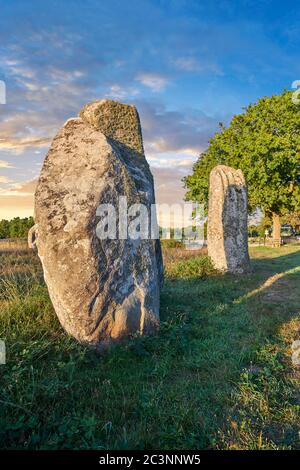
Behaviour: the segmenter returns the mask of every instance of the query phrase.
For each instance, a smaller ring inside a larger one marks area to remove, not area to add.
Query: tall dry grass
[[[29,250],[28,245],[27,239],[19,238],[12,238],[8,239],[0,239],[0,253],[3,252],[9,252],[20,251]]]

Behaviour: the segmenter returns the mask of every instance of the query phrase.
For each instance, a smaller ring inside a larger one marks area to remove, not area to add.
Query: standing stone
[[[100,204],[112,204],[116,210],[116,227],[119,220],[119,196],[126,196],[128,207],[134,204],[144,204],[149,211],[149,222],[151,205],[155,202],[153,178],[145,158],[139,117],[135,107],[108,100],[101,100],[86,105],[80,113],[80,117],[68,120],[54,139],[43,166],[35,194],[35,230],[38,234],[35,241],[43,267],[45,279],[54,308],[64,329],[79,341],[101,348],[132,334],[151,333],[159,324],[159,292],[163,279],[163,266],[159,240],[145,239],[118,239],[118,231],[115,239],[99,239],[96,232],[100,219],[97,209]],[[32,232],[29,239],[34,240],[35,236]]]
[[[234,273],[241,273],[249,271],[250,265],[248,250],[247,195],[247,188],[244,176],[241,170],[237,170],[223,165],[219,165],[212,170],[210,175],[208,229],[207,237],[208,241],[208,253],[217,269]]]

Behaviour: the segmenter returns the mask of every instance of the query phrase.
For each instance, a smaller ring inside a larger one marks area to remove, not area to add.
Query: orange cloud
[[[25,183],[21,185],[17,185],[7,190],[0,189],[0,219],[11,219],[15,217],[27,217],[33,215],[34,199],[34,193],[37,181],[38,180],[34,180]]]

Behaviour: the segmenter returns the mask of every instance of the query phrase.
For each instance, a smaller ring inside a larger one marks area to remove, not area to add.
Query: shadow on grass
[[[268,448],[268,421],[271,428],[281,420],[281,437],[270,444],[271,448],[277,445],[299,447],[299,414],[293,415],[293,423],[287,422],[286,427],[295,440],[285,439],[284,423],[282,424],[283,398],[282,383],[277,396],[275,390],[282,378],[282,371],[290,372],[290,359],[282,367],[282,350],[286,350],[286,344],[280,344],[278,334],[282,326],[299,317],[300,293],[299,287],[300,275],[297,271],[300,265],[300,251],[270,259],[266,258],[252,260],[253,273],[242,276],[226,275],[203,280],[191,279],[186,281],[178,280],[171,280],[167,283],[162,302],[163,312],[185,312],[189,329],[189,352],[183,354],[181,376],[190,383],[190,389],[195,390],[194,398],[199,392],[202,399],[196,402],[202,410],[199,415],[203,424],[199,443],[200,447],[253,448]],[[232,400],[240,400],[243,411],[247,410],[245,403],[252,408],[243,414],[242,428],[248,426],[247,437],[237,439],[236,427],[233,433],[225,429],[231,424],[230,412],[238,413],[239,404]],[[272,374],[273,385],[260,397],[267,409],[261,410],[253,397],[259,395],[259,387],[249,393],[244,396],[243,380],[261,381],[261,386],[264,390],[268,380],[263,373]],[[273,397],[273,408],[266,404],[269,395]],[[260,432],[265,428],[266,442]],[[280,371],[278,380],[275,380],[276,372]],[[287,415],[291,415],[292,403],[291,409],[287,409]],[[291,392],[292,384],[286,392]],[[254,432],[256,422],[258,429]],[[229,439],[223,436],[227,433]],[[264,426],[260,423],[264,419]]]
[[[45,287],[39,285],[29,296],[9,306],[2,321],[0,336],[6,339],[8,347],[8,364],[0,370],[2,388],[0,394],[0,448],[42,448],[157,449],[252,448],[298,446],[297,423],[293,402],[294,392],[291,384],[287,385],[283,375],[290,371],[290,366],[283,353],[287,344],[278,336],[282,327],[295,319],[300,300],[299,273],[293,271],[300,265],[300,251],[283,256],[253,260],[254,273],[238,277],[230,275],[209,277],[202,279],[167,279],[161,298],[161,330],[155,337],[136,338],[127,344],[118,346],[102,357],[77,344],[63,333],[52,309]],[[277,279],[277,273],[288,272]],[[281,417],[284,408],[287,418]]]

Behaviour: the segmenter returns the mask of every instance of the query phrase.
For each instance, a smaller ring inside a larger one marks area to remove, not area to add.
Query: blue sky
[[[293,81],[300,78],[299,50],[300,16],[296,2],[263,1],[123,0],[70,0],[66,1],[0,0],[0,79],[6,82],[8,102],[0,107],[0,218],[29,214],[32,210],[32,196],[34,185],[51,140],[67,118],[77,115],[81,107],[88,101],[108,97],[135,104],[140,112],[146,153],[155,177],[158,202],[176,202],[184,196],[180,178],[191,171],[192,164],[217,129],[220,121],[228,123],[233,114],[241,112],[243,107],[262,96],[281,92],[285,88],[290,88]]]

